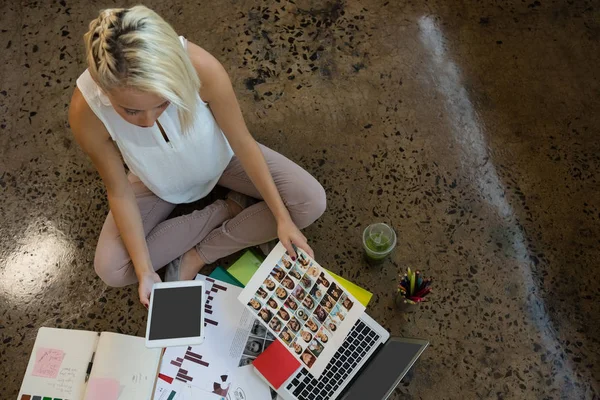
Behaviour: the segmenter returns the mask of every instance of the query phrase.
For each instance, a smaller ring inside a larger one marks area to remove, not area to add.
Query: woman
[[[295,285],[293,281],[288,277],[286,277],[282,280],[281,284],[286,288],[290,290],[292,290],[293,289]]]
[[[307,296],[303,302],[302,304],[311,311],[315,304],[313,299],[309,296]]]
[[[292,318],[288,324],[287,326],[294,332],[296,333],[298,332],[300,328],[300,324],[297,319],[294,318],[296,317],[292,317]]]
[[[273,314],[268,310],[264,308],[259,311],[259,313],[260,317],[267,323],[269,322],[272,317]]]
[[[287,292],[282,287],[278,287],[275,292],[278,298],[282,300],[285,300],[287,296]]]
[[[327,319],[328,315],[328,314],[325,309],[324,309],[320,306],[318,306],[314,313],[314,314],[319,321],[320,322],[322,323]]]
[[[298,306],[296,302],[290,297],[286,300],[285,305],[293,311],[297,310],[298,308]]]
[[[299,344],[295,343],[293,345],[295,353],[299,355],[301,354],[303,350],[301,346]]]
[[[327,343],[328,341],[328,337],[326,333],[321,330],[317,335],[317,336],[323,343]]]
[[[143,5],[127,9],[107,9],[91,22],[84,37],[88,68],[79,78],[71,100],[69,121],[76,140],[92,161],[106,186],[110,211],[99,238],[94,265],[97,273],[109,286],[123,286],[138,282],[140,301],[147,306],[152,285],[161,280],[155,271],[169,263],[168,279],[193,279],[203,266],[250,245],[261,244],[278,237],[294,261],[296,255],[292,244],[312,255],[312,251],[300,230],[315,221],[325,210],[324,190],[306,171],[276,152],[256,143],[246,126],[228,75],[219,62],[205,50],[181,37],[158,15]],[[217,183],[232,190],[226,201],[219,200],[203,209],[174,219],[166,219],[177,204],[193,202],[206,196]],[[121,156],[131,172],[129,176],[124,170]]]
[[[292,294],[299,300],[301,301],[305,298],[306,294],[302,287],[298,286],[294,289],[294,290]]]
[[[305,351],[301,356],[302,361],[310,368],[314,363],[316,359],[314,355],[313,355],[307,351]]]
[[[294,270],[293,270],[289,272],[289,275],[293,277],[297,280],[299,280],[301,279],[301,275],[298,271]]]
[[[293,338],[291,334],[286,330],[284,330],[280,335],[284,342],[289,344],[290,342]]]
[[[311,319],[306,322],[306,327],[308,327],[313,333],[318,331],[318,325]]]
[[[277,302],[272,298],[271,298],[267,301],[267,305],[273,309],[276,310],[279,306]]]
[[[306,275],[303,277],[302,278],[300,283],[307,289],[307,290],[311,288],[312,284],[311,278]]]
[[[312,339],[312,334],[307,331],[302,331],[301,334],[302,339],[307,343],[309,343]]]
[[[278,332],[281,330],[282,326],[282,322],[275,317],[270,321],[269,325],[273,331]]]
[[[277,314],[283,321],[287,321],[290,319],[290,315],[289,314],[285,309],[281,308],[278,312]]]
[[[328,312],[331,312],[333,308],[334,304],[333,300],[328,296],[325,296],[321,302],[321,306],[325,308]]]
[[[273,291],[275,288],[275,284],[272,280],[268,279],[266,279],[264,283],[266,288],[270,291]]]
[[[248,304],[249,305],[255,310],[258,311],[263,306],[254,298],[250,300]]]
[[[276,267],[271,271],[271,275],[279,282],[281,282],[285,275],[285,273],[281,268],[277,267]]]

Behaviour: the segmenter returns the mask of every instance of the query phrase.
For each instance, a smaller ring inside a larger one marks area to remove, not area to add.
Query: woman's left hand
[[[303,250],[312,258],[314,258],[314,252],[308,244],[307,239],[301,232],[291,219],[278,223],[278,237],[286,249],[289,255],[295,260],[297,255],[292,244]]]

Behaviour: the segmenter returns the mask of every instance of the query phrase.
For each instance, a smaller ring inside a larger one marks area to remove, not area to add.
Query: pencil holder
[[[395,295],[395,304],[397,308],[404,312],[411,312],[417,310],[421,302],[427,301],[426,297],[431,291],[432,278],[423,278],[420,271],[413,272],[409,267],[406,274],[400,276],[400,280]]]

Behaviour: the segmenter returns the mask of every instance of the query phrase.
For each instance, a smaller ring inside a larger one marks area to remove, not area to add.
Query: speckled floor
[[[335,1],[280,1],[220,0],[147,2],[173,24],[178,32],[214,53],[230,72],[250,128],[256,138],[301,164],[322,182],[329,196],[328,212],[306,231],[321,263],[375,292],[369,312],[394,334],[430,339],[431,344],[409,379],[395,392],[394,399],[599,399],[600,395],[600,270],[600,190],[598,184],[600,165],[600,4],[596,1]],[[99,8],[117,3],[63,0],[4,2],[0,6],[0,241],[0,399],[15,399],[38,327],[47,326],[144,334],[145,310],[137,301],[135,286],[110,290],[95,276],[92,266],[95,243],[108,208],[103,185],[91,164],[75,144],[67,125],[67,107],[76,78],[85,69],[81,36]],[[408,265],[436,278],[432,300],[415,314],[402,315],[391,306],[397,272]],[[380,267],[367,267],[361,259],[360,233],[372,221],[389,221],[399,233],[399,247],[389,262]]]

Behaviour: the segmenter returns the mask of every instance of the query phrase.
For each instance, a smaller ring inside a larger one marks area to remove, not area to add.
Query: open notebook
[[[144,338],[105,332],[101,333],[86,331],[49,328],[40,328],[36,339],[19,394],[18,400],[115,400],[119,399],[136,400],[146,400],[151,398],[159,366],[161,349],[146,349]],[[85,379],[89,368],[89,379]]]

